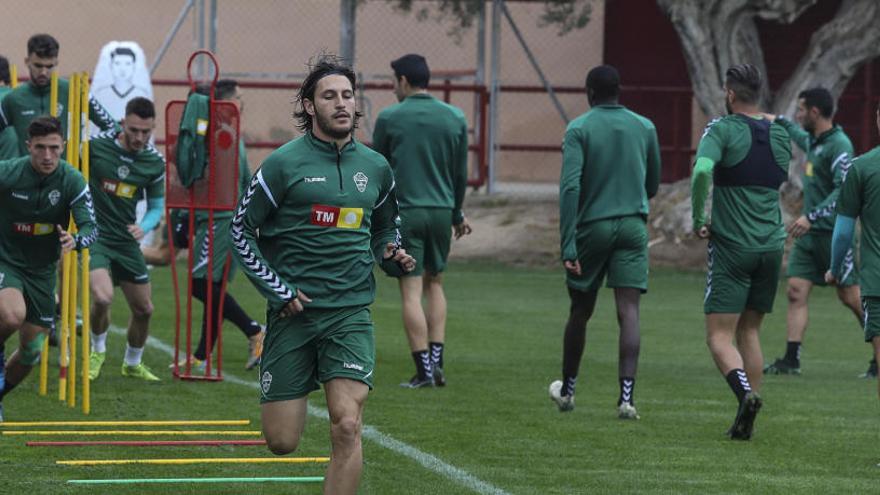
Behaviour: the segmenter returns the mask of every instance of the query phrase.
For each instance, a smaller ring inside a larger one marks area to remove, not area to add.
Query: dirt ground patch
[[[553,197],[524,197],[508,194],[475,194],[468,197],[465,206],[465,212],[474,230],[471,235],[453,243],[451,259],[490,260],[513,265],[530,266],[559,266],[560,260],[559,214],[558,198]],[[688,269],[701,269],[705,264],[705,242],[694,239],[683,228],[680,235],[670,236],[649,223],[650,257],[652,266],[670,266]]]

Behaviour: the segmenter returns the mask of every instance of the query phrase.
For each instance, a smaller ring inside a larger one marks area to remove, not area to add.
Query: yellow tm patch
[[[54,225],[50,224],[39,223],[35,223],[33,233],[35,235],[46,235],[54,232]]]
[[[133,185],[120,182],[117,186],[116,191],[117,196],[128,198],[133,198],[137,190],[137,187]]]
[[[363,217],[363,208],[340,208],[336,226],[340,228],[360,228]]]
[[[805,175],[808,177],[812,177],[814,174],[813,167],[814,169],[812,162],[808,161],[805,166]]]

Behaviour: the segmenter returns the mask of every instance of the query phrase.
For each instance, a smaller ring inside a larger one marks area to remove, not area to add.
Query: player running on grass
[[[561,412],[574,409],[575,384],[585,344],[586,325],[593,313],[599,289],[607,272],[607,286],[614,289],[620,330],[618,371],[620,390],[617,405],[620,419],[638,419],[633,396],[640,346],[639,302],[641,294],[647,291],[648,268],[647,201],[657,193],[660,175],[660,153],[655,127],[650,120],[627,109],[618,103],[620,79],[615,67],[604,65],[593,68],[586,77],[586,89],[591,110],[569,123],[563,142],[563,159],[560,189],[560,218],[561,250],[571,305],[563,341],[562,380],[553,381],[549,388],[550,396]]]
[[[748,440],[752,435],[754,420],[762,405],[758,392],[761,386],[763,361],[759,339],[760,326],[765,314],[771,312],[776,293],[786,234],[783,226],[779,203],[779,188],[786,179],[791,152],[788,134],[782,126],[764,119],[758,107],[762,78],[757,68],[748,64],[732,66],[726,71],[724,87],[726,105],[729,115],[709,123],[698,146],[692,180],[693,229],[700,238],[708,239],[708,271],[704,303],[706,317],[707,343],[716,364],[736,396],[739,403],[735,420],[728,433],[734,439]],[[710,183],[715,183],[711,219],[706,219],[704,211]]]
[[[121,370],[122,375],[152,381],[160,380],[141,362],[149,330],[149,323],[153,310],[149,274],[139,243],[143,236],[157,227],[164,213],[165,175],[164,156],[149,142],[155,126],[155,107],[147,98],[137,97],[127,103],[121,133],[107,132],[90,142],[90,185],[94,195],[96,215],[102,230],[101,237],[90,250],[91,330],[90,380],[99,376],[106,357],[106,342],[115,285],[119,284],[131,312],[127,334],[128,340]],[[136,224],[136,204],[146,191],[148,209],[140,222]]]
[[[82,175],[60,158],[64,145],[61,124],[56,118],[45,116],[33,119],[27,129],[29,156],[0,161],[0,400],[21,382],[39,361],[43,342],[55,319],[55,287],[57,279],[57,262],[62,252],[88,247],[96,240],[97,232],[90,191]],[[19,348],[4,362],[4,343],[15,331],[19,331]],[[73,236],[65,230],[72,213],[79,232]],[[2,421],[2,403],[0,403],[0,421]]]
[[[324,56],[311,69],[298,94],[296,118],[305,134],[276,150],[262,164],[239,203],[232,225],[233,243],[242,268],[268,301],[268,327],[260,369],[263,432],[270,450],[280,456],[296,450],[306,422],[308,394],[324,385],[331,426],[331,461],[326,474],[324,494],[355,494],[362,470],[361,430],[363,407],[372,384],[375,361],[375,344],[369,306],[374,298],[373,266],[377,260],[387,273],[398,276],[413,269],[415,262],[400,246],[394,176],[385,158],[352,138],[358,115],[355,106],[355,74],[350,68]]]

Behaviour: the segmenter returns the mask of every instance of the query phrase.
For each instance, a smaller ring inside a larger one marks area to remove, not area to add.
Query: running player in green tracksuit
[[[788,286],[787,343],[785,355],[763,368],[766,374],[800,374],[800,353],[808,319],[808,298],[813,285],[825,286],[824,274],[830,263],[831,239],[837,200],[842,179],[852,159],[853,147],[842,128],[833,124],[834,100],[829,91],[823,88],[813,88],[799,93],[796,118],[803,128],[782,116],[764,116],[785,127],[794,143],[808,154],[803,177],[803,214],[787,229],[796,240],[788,257]],[[837,295],[841,302],[851,310],[860,323],[861,313],[857,268],[851,252],[847,259],[846,278],[837,284]],[[876,361],[866,375],[873,371],[876,376]]]
[[[856,217],[860,218],[862,228],[859,259],[861,266],[861,295],[864,318],[863,323],[865,341],[872,343],[875,360],[880,356],[880,147],[876,147],[867,153],[856,158],[845,175],[837,206],[837,215],[832,238],[832,255],[829,270],[825,280],[832,284],[845,279],[848,268],[846,259],[852,247]],[[880,132],[880,109],[876,115],[877,128]]]
[[[58,64],[59,43],[49,34],[37,34],[30,38],[27,45],[28,55],[25,60],[31,79],[10,92],[0,103],[0,132],[9,127],[14,128],[18,138],[18,157],[27,154],[28,150],[26,145],[28,125],[35,117],[50,114],[50,90],[51,76]],[[115,129],[116,125],[109,113],[94,99],[89,98],[89,118],[102,130]],[[62,132],[67,136],[69,84],[67,80],[59,78],[58,85],[58,117],[62,124]]]
[[[229,231],[233,215],[233,211],[219,211],[214,213],[214,222],[213,251],[211,272],[212,310],[212,321],[211,348],[213,348],[219,333],[221,316],[219,312],[221,300],[222,279],[227,256],[232,256]],[[223,318],[233,322],[248,338],[248,356],[245,366],[249,371],[259,362],[262,351],[262,345],[265,334],[264,327],[251,317],[247,313],[229,292],[229,284],[223,298]],[[193,267],[192,280],[192,295],[206,305],[209,286],[207,281],[209,248],[208,243],[208,213],[199,209],[195,216],[195,231],[193,246],[197,257]],[[223,79],[218,81],[215,87],[215,99],[222,101],[229,101],[238,107],[240,116],[243,109],[241,89],[236,81],[229,79]],[[239,183],[237,198],[241,197],[251,180],[251,175],[244,141],[240,136],[238,169]],[[207,324],[208,311],[202,311],[201,337],[192,356],[192,363],[198,371],[204,369],[206,356]],[[232,280],[238,264],[233,257],[230,264],[228,280]]]
[[[757,106],[762,83],[761,73],[753,65],[743,64],[728,68],[725,81],[726,105],[730,115],[710,122],[698,146],[692,180],[693,230],[702,238],[708,238],[708,271],[704,303],[708,345],[716,364],[739,401],[736,417],[728,434],[734,439],[748,440],[752,436],[754,420],[762,404],[758,393],[761,384],[763,361],[759,338],[760,325],[765,314],[771,312],[776,293],[786,234],[783,227],[779,201],[779,188],[786,179],[791,152],[789,137],[784,127],[764,119]],[[714,183],[711,219],[707,221],[704,210],[710,183]]]
[[[430,73],[425,57],[410,53],[390,63],[394,73],[394,91],[399,103],[383,110],[377,118],[373,135],[373,147],[388,159],[397,180],[404,248],[418,263],[414,271],[399,279],[404,324],[417,373],[401,386],[409,388],[446,385],[443,357],[447,305],[442,283],[442,273],[446,267],[453,230],[457,239],[472,232],[461,210],[467,183],[468,142],[466,118],[460,109],[436,99],[427,92]]]
[[[563,342],[562,379],[552,382],[549,388],[550,396],[561,412],[574,409],[575,384],[585,344],[586,325],[593,313],[599,289],[607,273],[607,286],[614,290],[620,325],[618,374],[620,390],[617,407],[620,419],[639,419],[633,397],[640,345],[639,301],[641,294],[647,290],[648,268],[648,238],[647,229],[648,201],[658,191],[660,175],[660,152],[656,131],[652,121],[619,105],[620,77],[615,67],[603,65],[591,69],[586,78],[586,90],[591,109],[568,124],[563,143],[563,159],[560,183],[560,221],[561,253],[571,305]]]
[[[415,268],[413,258],[400,249],[395,183],[391,168],[382,156],[354,140],[352,133],[358,115],[355,108],[355,73],[330,57],[323,57],[312,67],[299,92],[296,116],[305,135],[282,146],[264,161],[239,203],[230,229],[236,254],[246,274],[268,301],[267,330],[260,370],[263,433],[272,452],[280,455],[295,451],[305,424],[308,394],[324,384],[331,425],[332,457],[325,479],[324,494],[355,494],[363,464],[360,437],[363,406],[372,383],[375,361],[374,335],[368,307],[374,299],[375,285],[372,269],[377,260],[385,271],[398,276]]]
[[[52,117],[44,116],[33,120],[28,129],[29,156],[0,161],[0,385],[0,399],[22,381],[39,361],[43,340],[55,320],[55,291],[57,262],[62,252],[88,247],[96,240],[97,232],[90,191],[82,175],[60,158],[64,145],[60,121]],[[4,364],[4,343],[15,331],[19,331],[19,347]],[[65,231],[71,213],[79,231],[75,236]]]
[[[101,237],[91,250],[90,270],[92,349],[90,357],[90,379],[95,380],[99,375],[106,357],[106,341],[110,320],[110,309],[114,294],[114,285],[118,284],[124,294],[131,313],[128,330],[128,340],[121,372],[125,376],[151,381],[160,380],[141,361],[149,330],[149,324],[153,309],[149,276],[139,244],[144,235],[157,227],[164,213],[165,165],[164,157],[150,142],[155,125],[155,107],[147,98],[137,97],[127,103],[121,133],[107,132],[90,142],[90,185],[94,193],[96,214],[102,229]],[[136,224],[136,204],[144,195],[146,191],[148,209],[140,222]]]
[[[18,149],[18,143],[17,136],[14,129],[8,128],[0,131],[0,160],[12,158],[19,156]],[[12,91],[10,71],[8,60],[4,57],[0,55],[0,102]]]

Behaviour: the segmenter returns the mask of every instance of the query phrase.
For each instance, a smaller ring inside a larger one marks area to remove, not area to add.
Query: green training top
[[[596,105],[569,123],[563,141],[563,158],[560,185],[560,219],[561,251],[563,260],[577,260],[576,235],[578,228],[596,220],[636,215],[647,216],[649,209],[648,200],[656,194],[660,177],[660,151],[655,127],[650,120],[617,104]]]
[[[67,229],[71,212],[79,231],[74,237],[78,249],[90,246],[97,237],[97,230],[90,192],[82,175],[65,161],[61,161],[57,169],[48,176],[41,176],[33,169],[29,156],[0,161],[0,262],[41,273],[53,273],[61,250],[56,224]]]
[[[786,237],[780,210],[778,188],[749,185],[730,187],[715,187],[712,205],[711,232],[713,240],[751,252],[771,251],[782,247]],[[753,117],[736,114],[715,119],[708,124],[699,143],[696,155],[698,163],[707,159],[717,173],[720,167],[732,168],[747,158],[752,147],[752,132],[748,120]],[[790,140],[785,128],[772,122],[769,126],[769,148],[776,165],[786,174],[791,156]],[[700,180],[698,166],[695,170],[692,183],[694,230],[705,224],[703,212],[706,192]],[[762,171],[769,174],[780,173],[778,171]]]
[[[353,140],[338,151],[335,144],[321,141],[309,133],[285,144],[268,156],[254,176],[240,201],[232,223],[231,234],[237,259],[258,290],[268,299],[270,311],[275,311],[294,298],[298,289],[314,301],[305,307],[330,308],[366,305],[373,301],[375,289],[373,270],[374,260],[381,260],[387,243],[400,243],[397,201],[394,196],[395,182],[390,166],[380,154]],[[396,274],[396,263],[382,262],[382,268],[390,274]]]
[[[807,154],[807,160],[802,178],[803,186],[803,213],[812,224],[810,232],[819,232],[832,233],[834,225],[835,208],[843,176],[850,165],[853,155],[853,144],[840,126],[836,126],[816,137],[781,115],[774,121],[780,124],[787,130],[792,141]]]
[[[8,128],[0,131],[0,160],[3,160],[19,156],[18,143],[17,137],[14,129]],[[12,90],[12,88],[8,86],[2,86],[0,89],[0,103]]]
[[[151,143],[138,152],[131,152],[124,149],[117,139],[118,134],[112,131],[108,131],[91,140],[89,149],[90,163],[90,173],[89,182],[93,192],[96,216],[101,226],[100,243],[126,243],[137,242],[128,231],[128,225],[136,223],[136,206],[146,190],[147,198],[165,197],[165,164],[163,156]]]
[[[239,144],[238,177],[238,189],[235,201],[237,202],[247,188],[251,180],[251,176],[244,139],[239,138]],[[233,209],[228,211],[215,211],[214,216],[215,219],[230,218],[235,214]],[[205,210],[196,210],[195,217],[197,221],[207,221],[209,213]],[[183,219],[188,218],[188,210],[182,209],[180,214]]]
[[[10,92],[0,103],[0,132],[7,127],[13,127],[18,137],[18,157],[27,154],[27,128],[32,120],[39,116],[50,114],[50,86],[39,87],[29,82],[20,85]],[[89,118],[102,130],[119,129],[108,112],[95,99],[89,97]],[[67,141],[69,81],[65,79],[59,78],[58,83],[58,118],[62,125],[62,133]]]
[[[376,121],[373,137],[373,148],[385,156],[391,165],[398,183],[398,197],[401,208],[448,208],[453,210],[453,224],[458,225],[464,220],[461,210],[467,184],[468,140],[467,122],[464,113],[456,107],[441,101],[426,93],[417,93],[381,111]]]
[[[880,297],[880,147],[876,147],[867,153],[856,158],[845,175],[838,202],[837,213],[853,218],[860,217],[862,229],[860,251],[860,283],[862,296]]]

